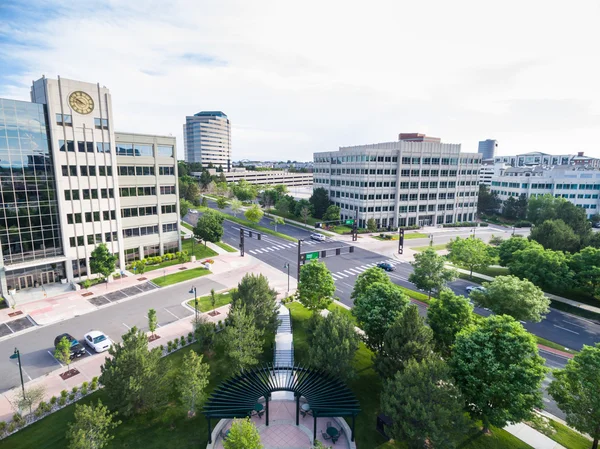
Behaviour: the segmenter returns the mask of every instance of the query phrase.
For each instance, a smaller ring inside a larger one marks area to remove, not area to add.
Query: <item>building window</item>
[[[96,144],[96,151],[99,153],[110,153],[110,143],[98,142]]]
[[[169,232],[175,232],[178,230],[177,227],[177,223],[166,223],[168,224],[163,224],[163,231],[164,233]]]
[[[174,175],[174,167],[172,166],[160,166],[159,169],[159,175]]]
[[[135,144],[134,147],[134,155],[137,156],[148,156],[152,157],[153,155],[152,145],[150,144]]]
[[[72,127],[72,117],[71,115],[61,114],[56,114],[56,117],[57,125],[62,126],[68,126]]]
[[[101,129],[108,130],[108,119],[94,118],[95,128],[97,129]]]
[[[167,145],[158,145],[157,148],[157,156],[166,157],[173,157],[173,146]]]
[[[65,151],[74,152],[75,148],[74,141],[68,140],[67,141],[63,140],[59,140],[59,145],[60,151]]]

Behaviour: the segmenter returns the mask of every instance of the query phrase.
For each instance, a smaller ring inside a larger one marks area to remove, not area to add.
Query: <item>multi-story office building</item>
[[[365,227],[367,219],[373,218],[381,228],[411,225],[430,225],[470,221],[474,220],[477,206],[479,168],[482,156],[477,153],[461,153],[460,144],[446,144],[425,138],[419,141],[402,141],[347,147],[340,147],[339,151],[314,153],[314,188],[322,187],[328,190],[330,199],[340,207],[344,219],[358,217],[359,227]]]
[[[494,159],[495,155],[498,148],[498,140],[488,139],[484,141],[479,141],[478,146],[478,153],[482,154],[482,159],[485,160]]]
[[[600,168],[600,159],[589,157],[584,155],[584,152],[579,152],[576,154],[553,155],[540,152],[532,152],[513,156],[498,156],[494,157],[494,163],[504,163],[514,167],[522,167],[536,165],[552,166],[565,165],[571,165],[591,167],[596,168]]]
[[[79,281],[94,274],[88,271],[90,255],[98,243],[105,243],[111,252],[117,256],[120,268],[125,266],[125,249],[137,249],[139,255],[176,251],[179,247],[177,223],[178,209],[176,173],[175,143],[173,138],[115,133],[110,92],[99,85],[71,80],[42,78],[32,83],[31,103],[3,100],[0,116],[0,169],[2,196],[0,223],[0,237],[3,259],[0,266],[0,293],[6,296],[9,291],[33,288],[65,280]],[[133,213],[130,199],[121,204],[121,183],[129,196],[136,193],[137,226],[129,219]],[[116,141],[123,145],[117,157]]]
[[[538,165],[529,167],[499,167],[497,173],[492,177],[490,191],[497,194],[503,202],[510,197],[518,197],[525,194],[528,198],[549,194],[558,198],[564,198],[576,205],[585,209],[589,218],[600,211],[600,170],[574,166],[559,165],[552,167],[545,167]]]
[[[191,116],[186,116],[186,122],[183,126],[185,161],[189,163],[202,163],[203,167],[213,166],[217,169],[220,165],[225,172],[231,170],[231,131],[230,122],[226,114],[220,111],[203,111]]]

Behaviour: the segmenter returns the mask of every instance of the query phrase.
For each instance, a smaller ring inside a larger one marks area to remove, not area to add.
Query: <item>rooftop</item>
[[[227,115],[221,111],[202,111],[193,115],[195,116],[202,117],[206,116],[219,117],[227,118]]]

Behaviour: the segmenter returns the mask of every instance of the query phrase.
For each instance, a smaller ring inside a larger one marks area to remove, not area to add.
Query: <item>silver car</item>
[[[309,237],[313,240],[320,241],[325,241],[326,239],[327,238],[323,235],[318,233],[314,233]]]

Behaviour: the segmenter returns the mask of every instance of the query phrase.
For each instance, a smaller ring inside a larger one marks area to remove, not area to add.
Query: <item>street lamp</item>
[[[433,236],[434,238],[433,234],[431,234],[429,235],[430,241],[430,247],[434,246],[433,245]]]
[[[195,316],[195,320],[197,324],[198,318],[198,304],[196,287],[194,286],[193,285],[189,292],[190,293],[194,292],[194,298]]]
[[[514,237],[515,233],[515,226],[512,226],[512,234]]]
[[[166,282],[166,269],[163,269],[163,282]]]
[[[472,234],[472,238],[475,239],[475,236],[476,228],[474,228],[471,230]]]
[[[287,277],[288,284],[287,289],[287,293],[289,296],[290,286],[290,264],[286,262],[283,267],[284,269],[287,268],[287,272],[288,278]]]
[[[25,397],[25,393],[23,377],[22,368],[20,358],[20,353],[19,351],[15,346],[14,353],[8,358],[13,359],[17,359],[20,373],[20,377],[23,395],[24,399]]]

